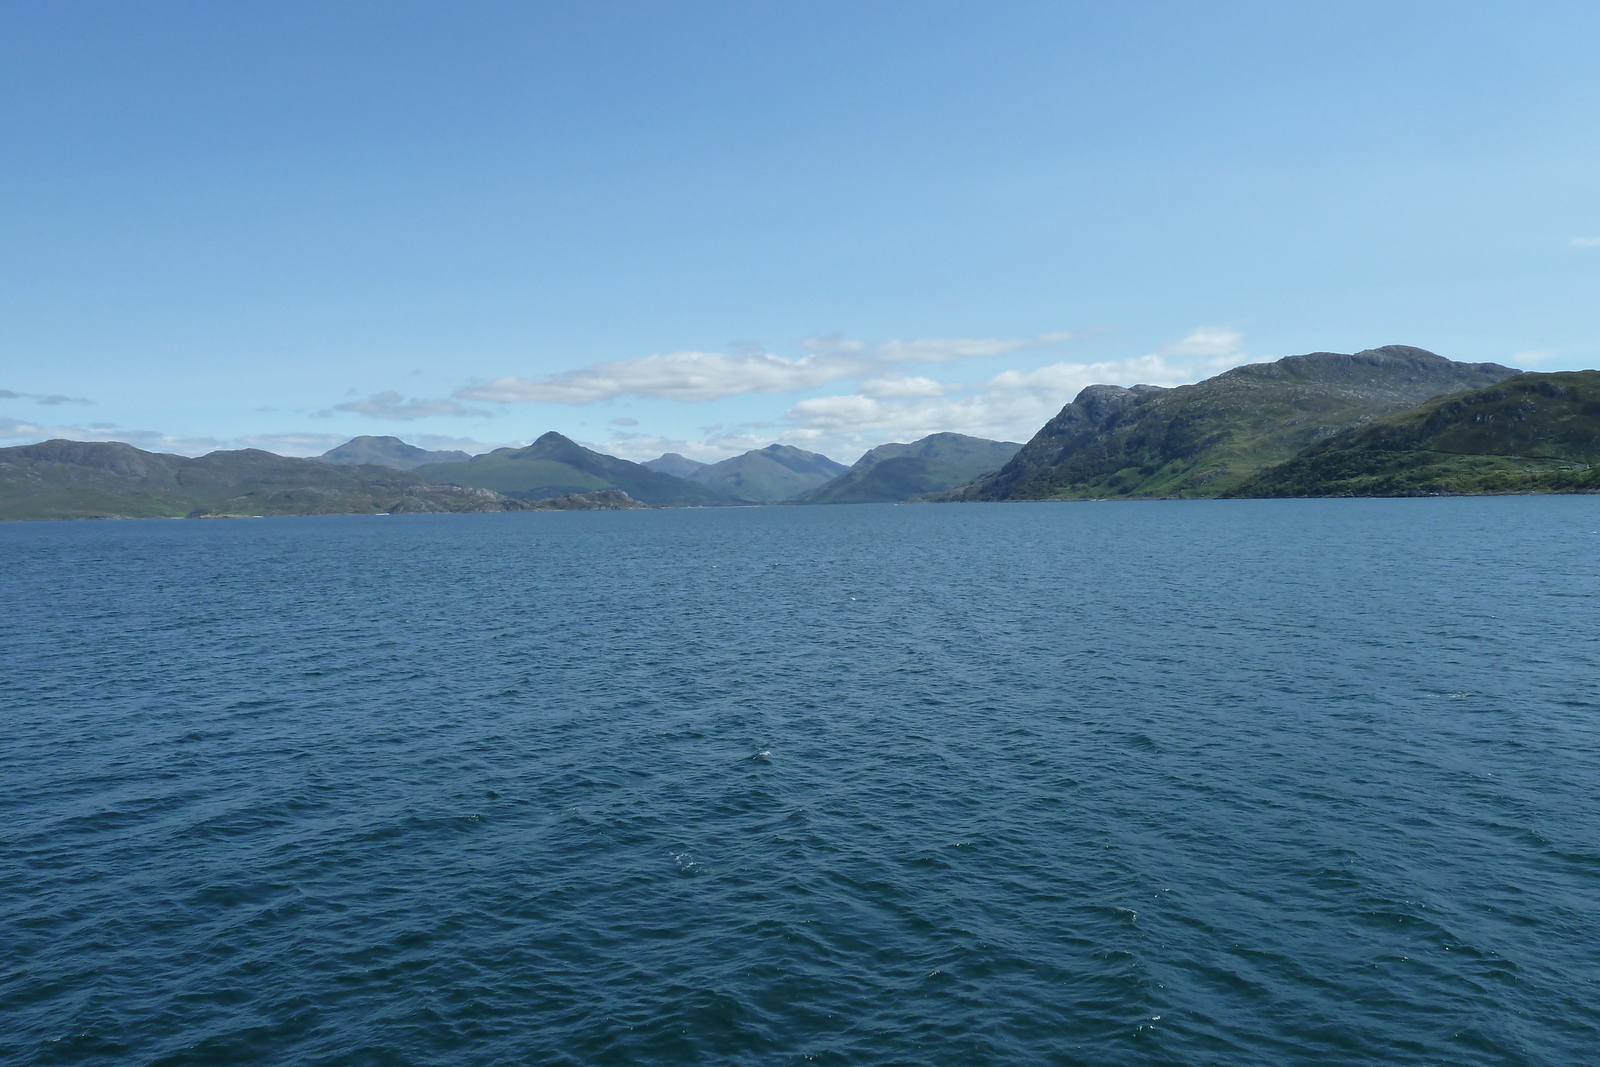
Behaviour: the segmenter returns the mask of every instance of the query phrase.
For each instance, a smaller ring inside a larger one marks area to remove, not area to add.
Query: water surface
[[[1585,1064],[1600,1046],[1600,497],[1421,500],[834,507],[446,516],[0,525],[0,1061],[45,1064]]]

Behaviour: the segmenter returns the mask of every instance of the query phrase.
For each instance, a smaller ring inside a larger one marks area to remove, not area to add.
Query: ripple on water
[[[1600,632],[1591,626],[1600,577],[1570,561],[1600,501],[1570,498],[917,508],[866,507],[0,526],[0,640],[8,653],[0,706],[0,924],[0,1059],[22,1063],[859,1064],[1583,1064],[1600,1045],[1598,809]]]

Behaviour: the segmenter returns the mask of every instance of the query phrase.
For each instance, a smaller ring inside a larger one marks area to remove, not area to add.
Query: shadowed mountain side
[[[52,519],[106,517],[174,517],[211,514],[254,515],[361,514],[405,512],[453,512],[525,510],[526,504],[489,492],[436,483],[412,473],[377,465],[341,466],[310,459],[285,458],[259,450],[221,451],[197,458],[147,452],[123,443],[57,441],[0,449],[0,519]]]
[[[676,453],[666,453],[655,459],[644,461],[642,465],[654,471],[675,477],[688,479],[697,471],[708,465],[688,458]]]
[[[465,462],[473,457],[464,451],[430,451],[409,444],[396,437],[363,435],[355,438],[322,454],[319,458],[323,462],[352,465],[369,464],[409,470],[425,465]]]
[[[946,490],[1006,463],[1022,446],[1013,442],[997,442],[954,433],[937,433],[912,443],[892,443],[879,446],[864,454],[850,469],[828,483],[795,499],[795,503],[814,504],[896,502]]]
[[[774,503],[786,501],[826,483],[847,470],[845,466],[825,456],[787,445],[775,444],[700,468],[691,475],[691,480],[734,498],[760,503]]]
[[[414,472],[434,480],[488,489],[514,498],[541,499],[615,488],[646,504],[666,506],[702,505],[711,506],[739,503],[707,487],[649,469],[643,465],[592,451],[555,432],[548,432],[527,448],[502,448],[463,463],[425,465]]]
[[[1520,375],[1493,386],[1429,401],[1413,409],[1381,418],[1313,444],[1291,460],[1258,473],[1228,494],[1235,497],[1388,496],[1537,492],[1600,492],[1600,385],[1600,371],[1584,371]]]
[[[1489,385],[1521,372],[1494,363],[1463,364],[1409,346],[1388,346],[1353,354],[1317,353],[1235,368],[1202,382],[1174,388],[1090,386],[1056,416],[1002,469],[939,497],[945,500],[1026,500],[1116,497],[1204,497],[1224,495],[1262,469],[1285,460],[1312,443],[1362,421],[1403,410],[1433,397]]]

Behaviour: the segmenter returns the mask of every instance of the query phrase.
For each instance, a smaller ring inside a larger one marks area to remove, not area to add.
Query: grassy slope
[[[521,449],[501,449],[463,463],[435,464],[418,467],[415,473],[437,481],[484,488],[513,497],[540,499],[617,487],[642,503],[657,505],[719,505],[734,502],[709,488],[651,470],[642,465],[594,452],[554,432],[545,434],[532,445]]]
[[[1516,372],[1493,364],[1461,364],[1403,345],[1353,354],[1317,353],[1234,369],[1193,385],[1141,393],[1102,387],[1064,409],[1005,469],[951,495],[960,499],[1044,499],[1202,497],[1226,495],[1262,469],[1285,460],[1312,443],[1359,421],[1405,409],[1431,397],[1490,384]]]
[[[1491,387],[1442,398],[1343,432],[1309,447],[1290,460],[1261,473],[1237,487],[1230,496],[1379,496],[1531,492],[1600,492],[1600,370],[1521,375]]]

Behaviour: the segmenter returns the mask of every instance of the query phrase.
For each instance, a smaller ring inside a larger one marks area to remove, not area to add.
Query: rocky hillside
[[[1392,496],[1487,493],[1600,491],[1600,370],[1521,375],[1495,385],[1430,401],[1410,410],[1371,421],[1311,445],[1289,461],[1258,473],[1228,494],[1234,496]]]
[[[1303,448],[1361,422],[1401,411],[1434,397],[1490,385],[1520,372],[1492,363],[1464,364],[1408,346],[1388,346],[1351,354],[1321,352],[1236,368],[1201,382],[1176,388],[1091,386],[1058,414],[1003,468],[940,497],[955,500],[1015,500],[1221,496],[1240,486],[1258,471],[1291,458]]]

